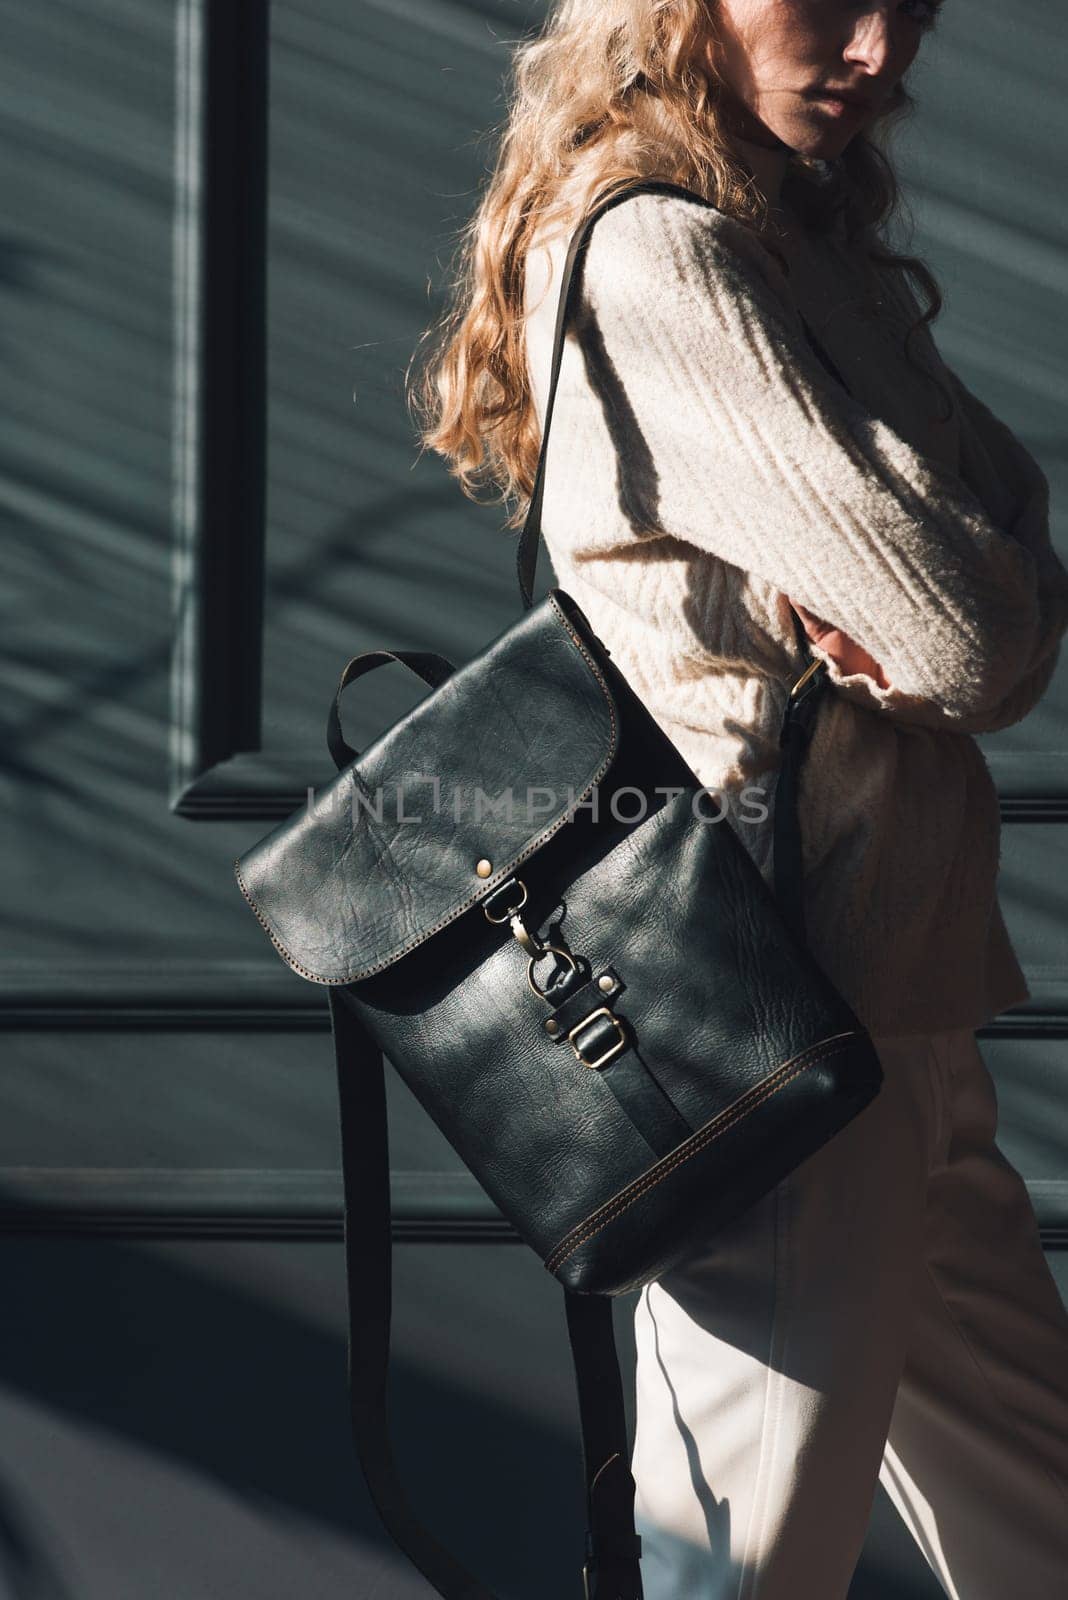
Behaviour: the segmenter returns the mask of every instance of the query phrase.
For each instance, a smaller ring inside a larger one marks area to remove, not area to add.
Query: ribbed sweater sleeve
[[[598,385],[616,452],[622,504],[643,504],[649,525],[635,531],[675,535],[766,581],[848,634],[880,663],[892,687],[883,690],[863,675],[829,674],[843,692],[897,718],[965,731],[983,731],[1017,718],[1018,706],[1046,686],[1068,618],[1068,574],[1048,543],[1048,485],[1036,464],[991,414],[969,409],[969,424],[991,449],[1018,450],[1021,488],[1011,526],[998,526],[966,479],[922,454],[843,389],[824,368],[808,343],[783,270],[752,232],[735,218],[681,197],[640,195],[608,211],[593,228],[583,272],[584,310],[596,326],[586,359],[600,366]]]
[[[1050,486],[1044,471],[1017,436],[964,383],[952,369],[944,368],[961,413],[960,474],[996,521],[1002,514],[1001,524],[1030,551],[1036,563],[1037,595],[1041,619],[1034,657],[1020,679],[999,704],[979,718],[964,722],[961,732],[992,732],[1022,720],[1046,692],[1059,658],[1062,637],[1068,627],[1068,574],[1055,552],[1050,535]],[[1006,518],[1001,511],[1006,503],[1009,509]]]

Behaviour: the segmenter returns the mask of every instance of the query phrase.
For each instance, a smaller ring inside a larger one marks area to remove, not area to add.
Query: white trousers
[[[948,1595],[960,1600],[1063,1600],[1068,1594],[1068,1317],[1044,1256],[1027,1187],[995,1142],[998,1098],[973,1030],[876,1038],[885,1076],[880,1092],[864,1111],[698,1255],[643,1290],[635,1307],[637,1375],[633,1465],[645,1600],[845,1600],[880,1480]]]

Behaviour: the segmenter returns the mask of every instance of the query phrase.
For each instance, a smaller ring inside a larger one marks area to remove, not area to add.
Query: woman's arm
[[[811,351],[781,268],[745,225],[713,209],[676,197],[643,194],[602,216],[592,233],[584,270],[584,296],[599,335],[588,348],[587,361],[603,368],[600,385],[623,476],[639,462],[653,464],[657,525],[768,581],[825,624],[845,635],[881,667],[889,688],[862,674],[829,672],[843,691],[895,717],[968,732],[999,718],[1027,679],[1044,670],[1068,624],[1068,572],[1041,540],[1042,502],[1037,484],[1013,529],[998,527],[966,481],[918,451],[841,389]]]
[[[996,706],[970,716],[946,717],[939,706],[901,694],[887,679],[880,665],[839,630],[832,630],[828,624],[800,611],[813,653],[827,662],[827,677],[844,697],[882,713],[893,720],[962,733],[991,733],[1022,721],[1046,692],[1060,656],[1059,640]]]
[[[932,707],[899,704],[894,693],[880,696],[878,690],[892,689],[882,668],[847,635],[795,604],[815,652],[828,662],[828,677],[850,698],[888,712],[897,719],[952,727],[959,732],[990,733],[1019,722],[1033,709],[1047,689],[1059,657],[1063,623],[1064,571],[1052,547],[1049,531],[1049,483],[1041,467],[1011,429],[997,418],[944,363],[941,370],[956,398],[960,420],[960,475],[981,501],[991,519],[1008,526],[1011,536],[1020,539],[1036,558],[1043,623],[1037,660],[997,706],[973,717],[943,724]]]

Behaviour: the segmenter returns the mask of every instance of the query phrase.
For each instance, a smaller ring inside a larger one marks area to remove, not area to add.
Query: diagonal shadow
[[[344,1340],[274,1303],[199,1276],[185,1265],[122,1242],[42,1238],[3,1241],[7,1313],[0,1324],[0,1381],[46,1406],[184,1464],[250,1501],[282,1504],[357,1541],[396,1553],[369,1499],[349,1431]],[[521,1409],[503,1406],[458,1381],[401,1357],[392,1363],[391,1418],[395,1453],[413,1508],[473,1573],[519,1600],[576,1589],[582,1557],[583,1499],[579,1442]],[[52,1597],[15,1503],[0,1494],[0,1558],[21,1575],[15,1594]],[[337,1266],[340,1314],[343,1265],[340,1244],[327,1246]],[[524,1360],[517,1348],[517,1395]],[[429,1307],[420,1325],[435,1326]]]
[[[8,1313],[0,1324],[0,1381],[44,1406],[168,1457],[253,1503],[286,1506],[358,1543],[395,1554],[367,1494],[349,1433],[343,1340],[280,1306],[193,1272],[185,1264],[123,1242],[43,1238],[2,1242]],[[578,1595],[583,1523],[579,1440],[532,1416],[529,1406],[510,1408],[401,1356],[392,1363],[391,1422],[397,1460],[414,1509],[472,1571],[505,1600]],[[67,1592],[32,1515],[17,1495],[0,1485],[0,1567],[16,1600],[64,1600]],[[708,1555],[645,1527],[646,1600],[666,1594],[657,1577],[687,1572],[686,1600],[699,1600]],[[855,1600],[901,1600],[901,1563],[887,1566],[884,1583],[868,1565],[849,1595]],[[713,1549],[725,1547],[728,1510],[710,1489],[702,1491]],[[343,1305],[341,1245],[325,1245],[336,1265],[339,1316]],[[515,1345],[517,1395],[524,1365],[521,1334]],[[696,1441],[687,1433],[687,1448],[696,1473]],[[419,1324],[435,1326],[429,1306]],[[567,1360],[562,1318],[560,1359]]]

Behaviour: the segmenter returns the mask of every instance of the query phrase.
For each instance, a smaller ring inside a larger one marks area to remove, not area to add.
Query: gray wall
[[[516,616],[511,537],[458,494],[437,459],[415,460],[401,389],[405,365],[436,304],[453,233],[470,210],[486,150],[473,135],[498,119],[507,44],[541,9],[504,0],[277,0],[271,9],[268,391],[261,750],[236,745],[199,771],[182,676],[190,670],[189,592],[175,557],[181,460],[175,423],[176,7],[167,0],[0,0],[0,353],[7,375],[0,481],[5,556],[0,1181],[6,1294],[0,1331],[0,1582],[14,1596],[256,1596],[426,1593],[378,1528],[355,1468],[347,1433],[334,1084],[323,1000],[277,962],[235,890],[230,863],[305,786],[329,777],[324,715],[342,663],[371,644],[422,646],[462,661]],[[1056,206],[1068,60],[1062,18],[1040,0],[948,6],[919,83],[923,115],[902,146],[922,248],[948,288],[937,336],[946,357],[1033,449],[1051,477],[1061,551],[1068,555],[1062,290],[1068,222]],[[398,1243],[395,1428],[406,1475],[428,1518],[503,1596],[575,1592],[581,1525],[577,1439],[559,1291],[530,1253],[512,1243]],[[1032,1184],[1051,1254],[1068,1236],[1068,845],[1068,660],[1046,702],[1020,727],[983,741],[1004,798],[1003,900],[1036,997],[983,1036],[1001,1100],[1003,1148]],[[397,1188],[425,1210],[457,1160],[402,1086],[390,1083]],[[881,1498],[853,1599],[936,1591]],[[415,693],[392,668],[346,696],[346,735],[357,747],[410,704]],[[200,663],[212,692],[239,699],[251,662]]]

